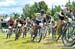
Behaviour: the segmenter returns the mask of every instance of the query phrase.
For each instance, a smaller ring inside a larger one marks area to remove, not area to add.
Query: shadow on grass
[[[41,40],[44,42],[41,42],[45,45],[54,44],[56,42],[51,39],[47,39],[47,37],[45,40]]]
[[[24,41],[26,42],[21,42],[24,44],[35,43],[40,43],[40,42],[28,40]]]
[[[55,43],[53,42],[46,42],[42,44],[46,45],[50,45]]]
[[[8,43],[13,41],[15,40],[9,40],[5,41],[5,43]]]
[[[23,44],[32,43],[30,42],[32,41],[28,40],[26,42],[22,42]]]
[[[75,47],[63,47],[60,49],[75,49]]]

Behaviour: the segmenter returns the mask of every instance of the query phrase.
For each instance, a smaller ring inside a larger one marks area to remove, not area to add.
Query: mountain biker
[[[62,27],[63,21],[65,17],[63,10],[62,12],[61,10],[58,14],[58,18],[59,18],[56,29],[57,32],[55,33],[59,33],[59,32]]]
[[[24,18],[25,17],[21,16],[18,18],[19,23],[22,25],[24,24]]]
[[[67,19],[70,24],[70,26],[73,22],[73,20],[75,20],[74,14],[70,6],[71,5],[67,5],[65,9],[63,9],[63,11],[65,14]]]
[[[36,13],[36,15],[34,16],[36,16],[35,20],[37,21],[35,22],[39,27],[38,31],[40,32],[40,26],[42,30],[44,27],[43,27],[45,24],[46,20],[45,17],[46,19],[46,14],[44,9],[41,9],[40,13]]]
[[[23,30],[24,22],[25,18],[23,16],[19,16],[15,21],[16,21],[15,28],[16,29],[15,32],[16,33],[15,36],[15,40],[17,40],[20,36],[22,32],[23,34]]]
[[[44,22],[44,19],[46,16],[44,9],[43,9],[39,12],[41,13],[36,13],[35,17],[36,16],[35,20],[36,18],[36,24],[39,25],[39,23]]]
[[[46,23],[49,25],[47,27],[50,35],[50,32],[52,32],[52,28],[54,25],[53,24],[54,20],[50,14],[49,11],[46,16]]]
[[[21,32],[22,30],[21,29],[24,23],[24,17],[21,16],[19,17],[15,20],[16,22],[15,27],[19,29]]]
[[[9,39],[11,35],[13,30],[14,24],[14,20],[11,16],[10,19],[8,21],[8,26],[7,35],[7,39],[9,36]]]
[[[48,23],[52,23],[53,20],[54,22],[54,20],[50,14],[49,11],[46,15],[46,22]]]
[[[72,10],[70,6],[71,5],[67,5],[65,9],[62,9],[65,14],[67,17],[67,18],[74,19],[74,15]]]
[[[14,20],[11,16],[10,19],[8,21],[9,28],[12,29],[14,25]]]
[[[32,36],[33,38],[32,38],[32,41],[37,36],[37,32],[40,32],[40,28],[41,26],[40,26],[40,23],[44,24],[44,19],[46,17],[45,10],[44,9],[41,9],[40,13],[37,13],[35,14],[35,17],[33,17],[33,19],[32,19],[32,31],[31,32],[32,32]],[[39,27],[40,26],[40,27]]]

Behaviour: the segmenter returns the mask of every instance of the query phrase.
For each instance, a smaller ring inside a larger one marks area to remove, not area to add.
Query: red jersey
[[[15,20],[11,19],[8,21],[9,26],[13,26],[14,25],[14,21]]]

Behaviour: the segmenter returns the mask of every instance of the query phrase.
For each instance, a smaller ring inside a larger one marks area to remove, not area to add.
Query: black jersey
[[[59,16],[60,21],[61,20],[64,20],[64,16]]]

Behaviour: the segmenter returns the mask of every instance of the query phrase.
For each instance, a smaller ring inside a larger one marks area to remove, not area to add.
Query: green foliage
[[[43,1],[39,2],[40,11],[42,9],[44,9],[45,11],[49,8],[48,7],[44,1]]]
[[[23,8],[23,15],[27,17],[28,16],[30,16],[30,6],[28,4],[24,6],[26,7]]]
[[[72,10],[75,17],[75,1],[71,2],[73,3],[68,2],[67,4],[66,2],[66,7],[68,4],[68,7],[69,5]]]
[[[54,9],[52,5],[52,9],[48,9],[48,5],[43,1],[39,1],[41,2],[36,2],[32,5],[30,6],[29,4],[25,5],[25,8],[24,6],[22,16],[28,17],[32,18],[31,17],[35,16],[35,13],[40,12],[41,9],[44,9],[46,12],[47,14],[49,12],[54,18],[55,13],[60,11],[61,9],[61,7],[59,6],[55,6]],[[73,11],[75,17],[75,2],[73,1],[72,3],[68,2],[67,2],[65,6],[69,5]],[[19,17],[18,16],[18,14],[14,14],[15,18]]]
[[[72,6],[71,4],[73,12],[73,13],[75,17],[75,2],[72,2]]]
[[[19,16],[19,14],[17,13],[13,13],[14,17],[14,19],[17,19]]]
[[[36,1],[33,5],[29,6],[28,4],[24,6],[26,7],[23,8],[23,15],[27,17],[33,17],[31,16],[35,14],[34,13],[40,12],[41,9],[45,9],[43,10],[47,11],[48,7],[44,1],[39,2],[37,3]]]
[[[52,7],[51,14],[53,17],[57,11],[58,13],[61,9],[61,7],[59,6],[55,6],[53,9]]]

